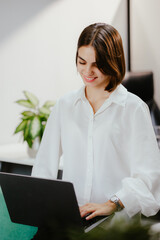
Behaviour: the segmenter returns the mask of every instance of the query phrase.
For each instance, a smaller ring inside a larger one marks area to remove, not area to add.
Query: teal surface
[[[37,232],[37,228],[35,227],[28,226],[26,225],[18,224],[11,222],[7,208],[5,202],[1,189],[0,187],[0,240],[30,240],[35,234]]]

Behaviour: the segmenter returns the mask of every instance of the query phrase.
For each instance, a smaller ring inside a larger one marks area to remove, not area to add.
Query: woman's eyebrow
[[[87,61],[85,60],[81,57],[78,55],[78,59],[79,58],[84,61]]]
[[[78,58],[81,59],[81,60],[86,62],[87,61],[78,55]],[[94,64],[96,64],[96,62],[91,63]]]

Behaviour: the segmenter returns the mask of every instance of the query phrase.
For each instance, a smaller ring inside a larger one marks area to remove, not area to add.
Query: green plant
[[[20,123],[15,130],[15,134],[19,132],[23,132],[23,137],[24,139],[28,144],[31,149],[35,138],[39,137],[39,141],[41,141],[46,124],[46,123],[51,111],[51,107],[53,107],[55,103],[56,102],[50,101],[46,101],[43,106],[39,107],[39,101],[37,97],[33,94],[27,91],[23,91],[24,95],[25,95],[26,99],[22,99],[15,102],[27,108],[27,110],[22,112],[21,115],[21,121]]]
[[[122,218],[111,223],[106,221],[106,225],[102,227],[103,226],[98,226],[91,231],[82,235],[82,233],[80,236],[79,232],[73,231],[68,231],[68,240],[154,240],[158,238],[152,238],[155,236],[153,232],[152,236],[150,233],[150,229],[151,223],[143,224],[139,221],[133,220],[127,220]]]

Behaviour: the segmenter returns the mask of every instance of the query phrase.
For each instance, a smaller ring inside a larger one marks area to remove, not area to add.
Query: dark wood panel
[[[3,172],[13,173],[17,174],[28,175],[30,176],[31,175],[32,167],[32,166],[20,164],[5,162],[0,162],[0,171]],[[59,169],[57,177],[58,179],[62,179],[62,176],[63,172],[64,171],[60,170]]]

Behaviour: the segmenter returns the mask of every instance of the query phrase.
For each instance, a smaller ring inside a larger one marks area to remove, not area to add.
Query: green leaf
[[[15,102],[23,106],[30,108],[35,108],[35,107],[30,101],[26,100],[19,100]]]
[[[41,114],[48,115],[48,117],[51,111],[47,108],[43,106],[43,107],[40,108],[39,111]]]
[[[43,135],[46,125],[47,124],[42,124],[42,135]]]
[[[34,116],[26,117],[28,116],[24,116],[20,119],[25,120],[32,120]]]
[[[26,140],[30,148],[32,148],[33,142],[30,138],[27,138]]]
[[[29,138],[29,130],[31,121],[29,120],[28,120],[24,130],[24,135],[23,133],[24,139],[24,141],[28,139],[26,138]]]
[[[37,97],[33,94],[27,91],[24,91],[24,93],[26,97],[31,103],[32,104],[36,107],[39,103],[39,101]]]
[[[25,111],[21,113],[22,115],[28,117],[35,116],[35,113],[31,111]]]
[[[55,105],[55,102],[53,101],[46,101],[43,106],[44,107],[49,108]]]
[[[27,120],[23,120],[17,127],[14,133],[16,134],[17,133],[24,130],[26,126],[27,122]]]
[[[29,132],[32,139],[34,139],[38,136],[40,135],[41,127],[41,122],[38,116],[35,116],[31,121],[30,125],[30,129]]]
[[[44,131],[46,124],[47,123],[43,123],[41,127],[40,138],[40,142],[43,136]]]
[[[48,118],[48,115],[41,114],[39,115],[41,122],[46,122]]]

